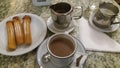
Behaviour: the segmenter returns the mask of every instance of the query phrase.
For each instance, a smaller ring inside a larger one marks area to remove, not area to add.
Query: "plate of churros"
[[[4,55],[12,56],[16,56],[25,54],[31,51],[37,47],[39,46],[39,45],[44,39],[46,35],[47,31],[46,23],[45,22],[41,17],[34,14],[26,13],[19,13],[21,14],[17,14],[9,17],[5,19],[1,22],[0,23],[0,53]]]

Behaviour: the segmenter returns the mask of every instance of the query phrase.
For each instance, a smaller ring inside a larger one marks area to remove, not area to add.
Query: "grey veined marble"
[[[6,18],[12,15],[14,15],[20,13],[31,13],[36,14],[44,18],[45,20],[46,21],[49,16],[50,18],[50,13],[49,6],[41,7],[37,7],[33,5],[31,0],[0,0],[0,21],[1,21]],[[85,64],[85,68],[120,68],[120,54],[118,53],[113,53],[97,52],[87,51],[88,55],[89,54]],[[6,56],[0,54],[0,68],[37,68],[36,61],[36,49],[31,52],[24,55],[14,57]],[[120,28],[116,31],[108,34],[108,35],[115,40],[120,43]],[[66,2],[68,2],[72,4],[73,6],[78,5],[80,4],[80,0],[64,0]],[[51,4],[55,3],[63,1],[63,0],[56,0],[52,0]],[[72,34],[76,33],[76,31],[74,31],[70,34]],[[93,2],[93,0],[90,0],[90,2]],[[113,0],[111,0],[109,1],[113,2]],[[47,32],[50,33],[50,31]],[[98,1],[100,0],[95,0]],[[108,1],[108,0],[104,0],[107,1]]]

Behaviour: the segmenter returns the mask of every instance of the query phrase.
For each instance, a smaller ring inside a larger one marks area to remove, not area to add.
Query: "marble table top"
[[[37,15],[43,17],[45,21],[50,17],[50,13],[49,6],[39,7],[33,5],[31,0],[0,0],[0,21],[1,21],[6,18],[12,15],[14,15],[20,13],[24,13],[24,12],[28,13],[32,13],[37,14]],[[88,57],[85,64],[85,68],[120,68],[120,54],[118,53],[113,53],[103,52],[99,52],[87,51],[88,55]],[[14,57],[2,55],[0,53],[0,68],[37,68],[36,53],[36,51],[37,49],[34,50],[26,54],[20,56],[16,56]],[[117,31],[110,33],[107,34],[111,37],[111,38],[115,40],[119,43],[120,43],[120,27]],[[78,4],[79,0],[65,0],[63,1],[68,2],[72,4],[73,5],[74,5]],[[63,0],[52,0],[52,3],[56,3],[61,1]],[[46,35],[48,36],[54,33],[51,33],[49,30],[48,32],[50,34]],[[75,35],[76,31],[73,31],[71,34]]]

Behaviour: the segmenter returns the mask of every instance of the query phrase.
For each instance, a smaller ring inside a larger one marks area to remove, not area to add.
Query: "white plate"
[[[71,33],[69,32],[73,31],[74,27],[75,29],[74,23],[77,21],[73,20],[71,22],[71,23],[68,28],[62,29],[63,30],[59,29],[58,29],[54,26],[53,21],[51,17],[49,17],[47,21],[47,26],[50,31],[54,33]]]
[[[85,55],[86,53],[85,49],[81,42],[76,38],[74,38],[76,41],[78,46],[77,51],[75,54],[75,57],[73,62],[70,66],[69,68],[83,68],[84,67],[84,63],[87,57],[87,55]],[[47,40],[48,40],[47,38],[44,42],[43,40],[43,44],[42,42],[37,51],[37,60],[39,67],[40,68],[59,68],[57,67],[53,64],[50,62],[43,62],[44,60],[42,59],[43,55],[44,55],[48,52],[47,49],[46,44],[47,46]],[[79,57],[80,55],[84,55],[83,56],[80,62],[79,63],[79,67],[74,66],[76,65],[76,57]],[[42,61],[42,60],[43,60],[43,61]]]
[[[93,28],[99,31],[104,32],[111,32],[115,31],[119,28],[120,24],[115,24],[110,26],[112,27],[103,29],[96,26],[93,22],[93,18],[95,14],[95,13],[92,12],[90,15],[89,19],[89,23],[91,26]]]
[[[40,17],[36,15],[28,13],[22,13],[12,16],[9,17],[3,20],[0,24],[0,53],[5,55],[14,56],[21,55],[29,52],[36,48],[38,45],[39,47],[39,45],[44,39],[46,35],[47,31],[47,27],[44,20]],[[30,24],[31,28],[32,42],[33,43],[29,46],[24,45],[24,44],[19,46],[15,51],[7,51],[7,49],[6,49],[8,44],[6,43],[8,43],[7,38],[7,32],[6,25],[6,21],[11,20],[13,20],[11,19],[15,16],[19,16],[21,20],[23,17],[24,16],[26,15],[29,15],[31,18],[31,26]]]

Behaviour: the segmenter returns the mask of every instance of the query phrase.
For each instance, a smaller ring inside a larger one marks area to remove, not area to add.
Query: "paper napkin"
[[[114,40],[104,33],[96,30],[91,27],[86,19],[82,17],[83,18],[79,19],[77,23],[79,23],[79,38],[83,44],[87,51],[88,50],[99,51],[114,52],[120,52],[120,44],[118,43]]]

